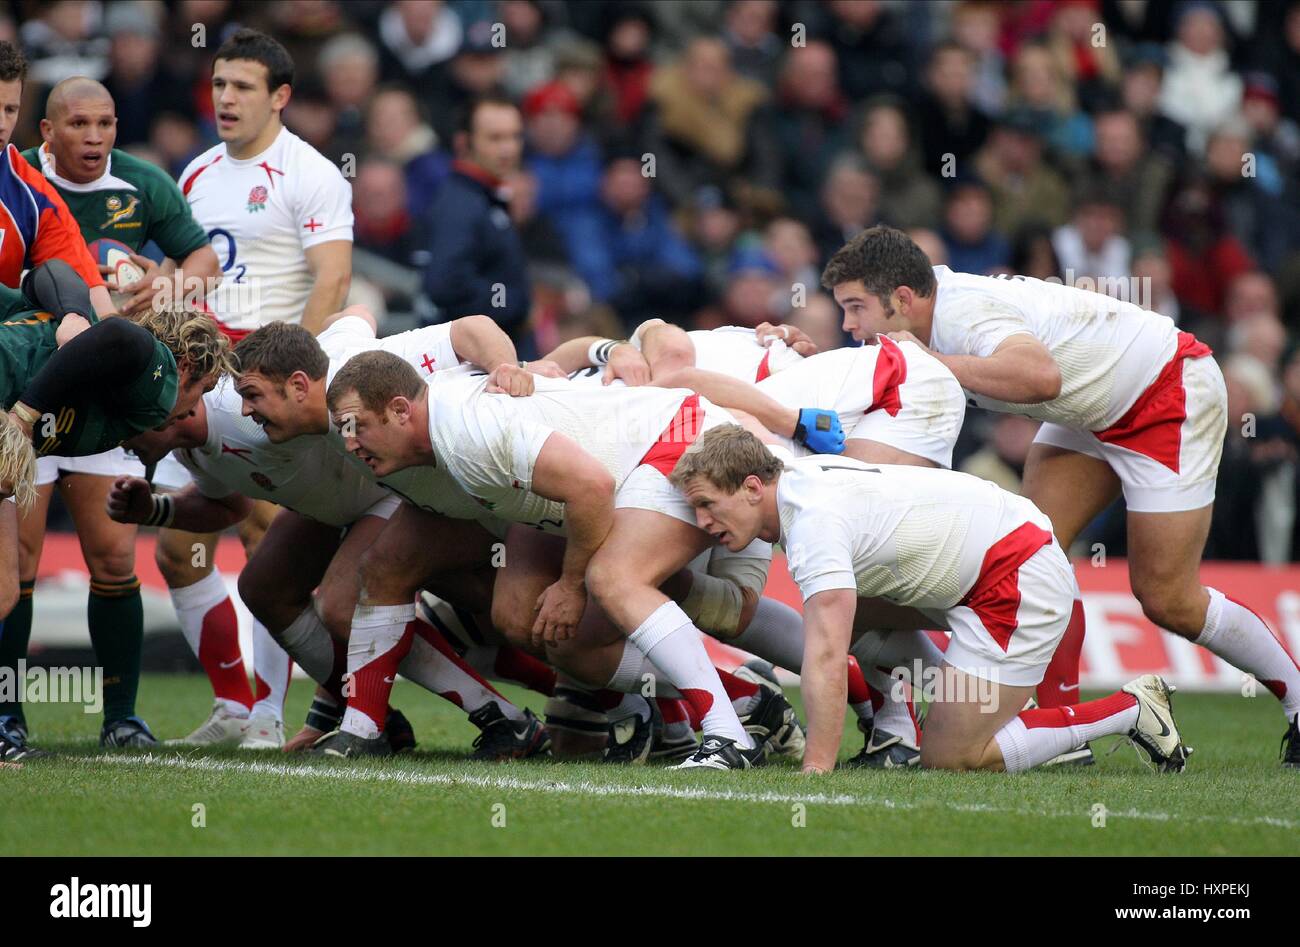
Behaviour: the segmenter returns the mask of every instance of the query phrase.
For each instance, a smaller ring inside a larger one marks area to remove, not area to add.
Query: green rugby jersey
[[[179,380],[175,360],[169,349],[155,338],[147,368],[125,384],[108,391],[79,391],[65,403],[48,407],[33,427],[33,445],[38,455],[83,456],[101,453],[148,429],[156,428],[165,422],[177,399]],[[20,291],[0,286],[0,395],[4,409],[11,408],[31,381],[57,350],[56,333],[59,322],[50,313],[36,309]]]
[[[74,183],[58,175],[47,144],[21,152],[23,157],[54,185],[77,221],[87,245],[99,239],[115,239],[137,252],[150,240],[154,241],[167,257],[179,261],[209,242],[205,230],[194,220],[189,206],[176,183],[160,168],[117,149],[111,150],[104,174],[96,181],[85,184]]]

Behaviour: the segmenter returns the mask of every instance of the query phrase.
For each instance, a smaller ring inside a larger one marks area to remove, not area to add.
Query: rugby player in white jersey
[[[393,669],[402,656],[385,649],[371,654],[367,652],[371,624],[387,624],[394,612],[372,607],[374,598],[400,581],[403,592],[395,601],[410,612],[398,632],[409,646],[425,624],[415,620],[415,596],[427,575],[447,575],[447,586],[435,586],[436,593],[474,612],[488,612],[491,583],[475,573],[490,565],[494,535],[479,524],[492,518],[443,471],[431,469],[384,479],[382,484],[407,499],[364,551],[354,575],[364,580],[358,600],[354,582],[352,604],[339,623],[352,626],[348,671],[362,700],[351,700],[346,711],[335,705],[329,727],[347,726],[319,749],[350,756],[384,751],[385,703],[377,699],[391,684]],[[328,378],[346,356],[363,344],[396,353],[424,376],[468,362],[489,371],[489,379],[503,391],[520,395],[530,393],[532,374],[517,367],[513,343],[488,316],[473,316],[377,340],[372,316],[355,305],[329,318],[318,340],[301,327],[278,322],[250,334],[236,347],[242,370],[236,386],[244,401],[244,412],[260,425],[271,443],[286,443],[305,435],[329,435],[336,440],[324,399]],[[295,617],[279,604],[272,571],[246,572],[241,577],[241,592],[252,610],[274,629]],[[329,709],[319,702],[301,737],[320,736]],[[278,518],[268,535],[281,529]]]
[[[350,283],[352,235],[351,187],[334,164],[283,126],[280,116],[291,95],[295,67],[284,46],[265,34],[243,28],[219,47],[212,68],[212,97],[220,142],[194,159],[180,177],[181,190],[220,259],[223,276],[220,286],[206,297],[208,308],[235,342],[258,326],[279,321],[301,323],[315,333],[328,315],[342,309]],[[161,529],[156,554],[187,639],[208,668],[216,699],[210,718],[185,740],[191,743],[221,742],[242,729],[246,746],[254,747],[283,744],[282,704],[291,666],[258,622],[254,623],[254,673],[258,692],[249,693],[240,657],[234,607],[212,564],[216,538]],[[240,539],[250,555],[275,513],[274,504],[259,501],[239,526]],[[163,459],[152,479],[160,486],[177,489],[188,483],[188,473],[172,459]],[[200,567],[193,566],[195,542],[207,551]]]
[[[859,598],[877,597],[920,610],[953,631],[926,722],[920,764],[933,768],[1021,771],[1052,759],[1071,746],[1107,735],[1127,735],[1163,771],[1181,771],[1190,752],[1182,745],[1170,705],[1171,688],[1155,675],[1146,675],[1101,700],[1049,709],[1021,710],[1039,682],[1068,623],[1075,586],[1071,566],[1051,532],[1051,522],[1029,502],[976,477],[946,470],[867,464],[847,458],[809,457],[784,462],[739,425],[722,425],[705,432],[678,462],[671,479],[684,490],[702,528],[729,549],[741,548],[757,538],[782,543],[804,603],[805,647],[801,681],[809,722],[803,771],[817,774],[834,769],[841,740],[845,694],[843,665],[855,632]]]
[[[367,352],[350,359],[330,382],[330,407],[336,422],[354,427],[348,445],[380,476],[408,467],[441,466],[500,519],[567,536],[560,563],[516,559],[513,530],[507,552],[510,567],[499,570],[492,602],[494,622],[514,643],[546,648],[550,662],[585,682],[632,694],[642,685],[640,670],[653,660],[661,692],[665,682],[697,709],[707,739],[687,765],[751,766],[770,732],[787,725],[794,715],[780,695],[754,695],[762,706],[777,709],[757,746],[730,703],[734,698],[708,660],[697,627],[657,586],[705,549],[707,538],[694,527],[681,496],[668,486],[665,473],[700,431],[730,417],[695,394],[679,389],[575,387],[568,379],[538,379],[532,397],[502,400],[487,392],[484,380],[438,376],[425,385],[406,362],[385,352]],[[627,638],[598,642],[576,633],[584,613],[588,585],[602,611]],[[829,411],[809,413],[802,436],[827,447],[840,448],[838,421]]]
[[[1059,541],[1068,548],[1080,531],[1123,492],[1127,507],[1128,563],[1132,590],[1147,617],[1158,626],[1202,646],[1265,685],[1280,700],[1288,724],[1281,751],[1285,765],[1300,766],[1300,667],[1259,616],[1218,590],[1201,585],[1198,570],[1209,528],[1226,421],[1226,395],[1222,375],[1208,347],[1164,316],[1099,293],[1025,277],[990,278],[931,267],[924,253],[901,231],[875,226],[857,236],[831,258],[822,277],[844,311],[844,328],[863,340],[886,334],[927,346],[953,373],[978,405],[1043,420],[1026,462],[1024,491],[1050,518]],[[1073,632],[1054,663],[1065,667],[1047,678],[1039,699],[1054,703],[1076,686],[1083,610],[1076,604]]]
[[[965,410],[965,397],[953,374],[920,346],[907,342],[845,348],[821,353],[800,331],[767,325],[757,330],[734,327],[688,332],[659,319],[638,326],[629,345],[602,339],[582,339],[564,344],[548,357],[564,370],[576,363],[608,363],[604,377],[594,369],[577,375],[589,383],[614,383],[636,376],[638,350],[644,354],[641,375],[660,385],[691,388],[725,409],[749,413],[774,431],[802,404],[836,411],[845,432],[845,455],[868,462],[949,468]],[[941,652],[919,628],[891,634],[888,650],[849,672],[850,700],[866,738],[855,765],[880,766],[913,765],[919,760],[919,731],[912,707],[892,678],[894,667],[937,667]],[[772,599],[757,600],[766,582],[767,561],[755,558],[746,564],[762,576],[743,591],[747,602],[726,612],[729,621],[698,621],[702,629],[796,673],[803,650],[802,624],[796,611]],[[697,562],[684,595],[674,587],[666,589],[695,618],[694,600],[723,601],[736,587],[706,574]],[[787,416],[766,409],[760,393],[785,408]],[[808,451],[785,437],[776,442],[799,455]],[[726,550],[715,546],[710,558],[728,555]],[[875,639],[863,638],[860,648],[874,647]]]
[[[223,530],[247,515],[255,499],[272,500],[284,509],[244,570],[261,579],[262,605],[280,610],[283,620],[267,619],[279,632],[277,641],[339,704],[343,702],[343,650],[355,604],[357,557],[374,539],[402,500],[375,483],[362,465],[344,451],[338,436],[302,436],[273,445],[258,424],[243,414],[241,399],[228,380],[204,398],[193,414],[162,432],[148,432],[132,441],[132,448],[148,463],[171,449],[195,479],[181,493],[154,495],[143,478],[121,477],[115,484],[107,508],[117,521],[154,525],[174,523],[193,531]],[[547,734],[538,721],[506,700],[459,658],[441,635],[425,628],[396,672],[461,706],[483,733],[476,742],[476,759],[514,758],[544,752]],[[398,749],[414,745],[403,716],[385,705],[389,736],[396,730],[405,742]]]

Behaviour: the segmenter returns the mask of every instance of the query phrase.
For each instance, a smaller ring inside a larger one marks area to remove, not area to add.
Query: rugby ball
[[[105,238],[91,242],[88,247],[97,264],[112,268],[113,273],[105,278],[110,290],[123,291],[128,289],[143,278],[145,272],[130,260],[132,249],[119,241]]]

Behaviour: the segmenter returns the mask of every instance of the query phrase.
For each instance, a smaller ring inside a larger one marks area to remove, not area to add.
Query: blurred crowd
[[[1230,422],[1209,558],[1299,559],[1300,431],[1300,2],[1117,0],[890,2],[886,0],[663,0],[648,3],[544,0],[355,0],[112,2],[20,2],[0,18],[0,37],[20,40],[34,64],[16,144],[32,144],[48,86],[74,73],[100,78],[117,99],[118,144],[175,173],[215,139],[208,83],[211,54],[235,23],[266,29],[287,45],[299,70],[285,124],[345,169],[354,186],[358,292],[395,327],[461,315],[439,295],[455,274],[438,253],[464,229],[445,185],[465,153],[464,105],[480,96],[499,95],[517,110],[523,146],[496,152],[491,183],[519,243],[523,307],[507,320],[523,352],[542,352],[575,335],[625,336],[642,318],[660,316],[693,328],[778,322],[798,324],[825,348],[843,344],[838,310],[818,283],[827,256],[859,230],[882,222],[906,229],[935,262],[976,273],[1019,273],[1103,289],[1170,316],[1213,346],[1228,379]],[[971,412],[959,451],[960,465],[1015,488],[1034,429],[1033,421]],[[1085,539],[1123,552],[1122,517],[1103,517]]]

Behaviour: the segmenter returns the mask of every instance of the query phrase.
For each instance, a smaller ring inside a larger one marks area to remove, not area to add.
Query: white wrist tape
[[[153,494],[151,498],[153,506],[152,512],[143,525],[154,526],[166,528],[171,526],[175,513],[174,502],[172,496],[165,494]]]
[[[598,339],[590,345],[587,353],[590,364],[602,366],[608,364],[610,354],[616,345],[621,344],[619,340],[603,339]]]

